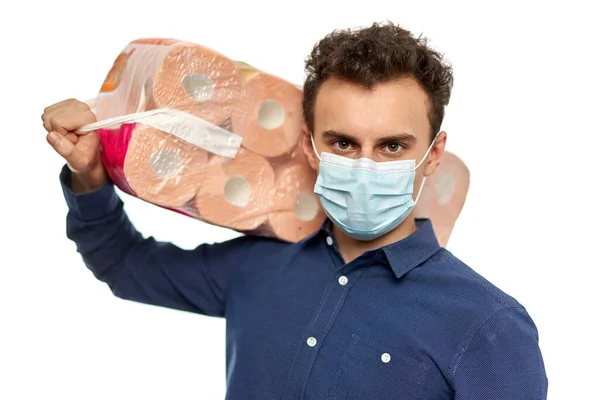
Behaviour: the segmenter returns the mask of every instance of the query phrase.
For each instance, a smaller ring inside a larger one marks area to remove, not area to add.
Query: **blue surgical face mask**
[[[418,165],[415,160],[404,160],[385,162],[376,162],[368,158],[353,159],[324,152],[319,156],[311,134],[312,145],[320,161],[319,172],[314,191],[319,197],[324,210],[330,219],[341,229],[349,235],[359,240],[368,241],[379,237],[391,231],[403,222],[413,209],[422,190],[425,179],[421,183],[416,199],[413,199],[415,172],[426,158],[435,142],[435,138]]]

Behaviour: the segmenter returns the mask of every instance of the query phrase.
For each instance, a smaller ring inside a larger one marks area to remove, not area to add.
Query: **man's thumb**
[[[49,144],[54,148],[56,152],[64,158],[71,165],[76,168],[81,164],[81,157],[75,146],[72,142],[55,131],[51,131],[46,138]]]

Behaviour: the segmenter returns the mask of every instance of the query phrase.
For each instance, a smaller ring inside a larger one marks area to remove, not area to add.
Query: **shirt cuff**
[[[65,163],[60,173],[60,180],[64,197],[69,208],[69,212],[79,219],[84,220],[95,220],[102,219],[114,213],[120,205],[121,201],[111,181],[107,179],[106,183],[101,187],[93,191],[84,193],[74,193],[71,189],[71,171]]]

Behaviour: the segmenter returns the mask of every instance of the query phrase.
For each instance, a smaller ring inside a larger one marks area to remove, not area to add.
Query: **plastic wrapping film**
[[[86,126],[82,130],[98,130],[102,146],[102,161],[112,182],[124,192],[148,202],[218,226],[232,229],[242,233],[273,237],[292,242],[296,242],[315,232],[326,218],[314,191],[316,173],[309,165],[301,148],[302,128],[302,91],[298,86],[201,45],[174,39],[139,39],[128,44],[117,57],[97,96],[90,103],[99,123]],[[439,197],[426,194],[440,190],[434,182],[425,186],[415,213],[439,219],[441,224],[432,218],[436,230],[451,230],[455,219],[448,217],[448,210],[439,207]],[[460,213],[463,186],[455,184],[446,207]],[[453,167],[448,170],[458,180],[464,179],[465,169]],[[436,232],[441,239],[450,235],[441,231]],[[434,175],[446,176],[441,170]]]

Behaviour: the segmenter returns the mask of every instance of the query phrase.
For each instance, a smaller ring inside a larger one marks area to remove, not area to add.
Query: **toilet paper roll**
[[[273,169],[266,159],[249,151],[242,149],[234,159],[215,156],[211,158],[203,184],[196,196],[195,203],[197,212],[201,219],[212,224],[240,231],[247,231],[254,230],[265,222],[272,207],[275,178]]]
[[[231,123],[232,131],[244,138],[243,147],[266,157],[277,157],[293,149],[297,144],[302,131],[303,116],[302,111],[302,91],[292,84],[273,75],[258,70],[242,62],[237,62],[237,70],[241,80],[241,93],[236,99],[232,112]]]
[[[299,220],[308,221],[315,219],[321,210],[319,199],[314,192],[314,187],[317,177],[317,173],[309,167],[302,164],[289,164],[275,166],[275,190],[273,200],[275,207],[274,211],[293,211]]]
[[[276,175],[275,192],[273,198],[274,212],[270,213],[267,224],[267,229],[271,231],[274,236],[290,242],[297,242],[319,229],[325,218],[319,199],[314,193],[314,187],[317,176],[316,171],[304,164],[288,164],[275,167]]]
[[[208,152],[157,129],[138,124],[133,130],[124,163],[123,171],[126,181],[137,197],[160,206],[172,208],[183,206],[193,198],[202,184],[206,174],[208,159]]]
[[[222,54],[201,45],[184,42],[179,42],[170,46],[168,51],[152,81],[146,82],[145,91],[151,91],[152,95],[151,104],[158,108],[172,108],[190,113],[196,116],[216,125],[221,125],[230,118],[234,101],[239,96],[240,90],[240,83],[234,62]]]
[[[415,207],[415,217],[431,219],[433,227],[439,242],[443,248],[447,245],[456,222],[464,206],[470,183],[470,173],[463,161],[453,153],[446,151],[442,162],[433,174],[427,178],[420,197]]]
[[[276,212],[269,215],[268,222],[268,229],[274,236],[279,238],[279,239],[293,243],[300,241],[317,231],[321,227],[325,217],[321,218],[316,218],[309,221],[304,221],[298,220],[297,214],[291,210],[286,212]]]

